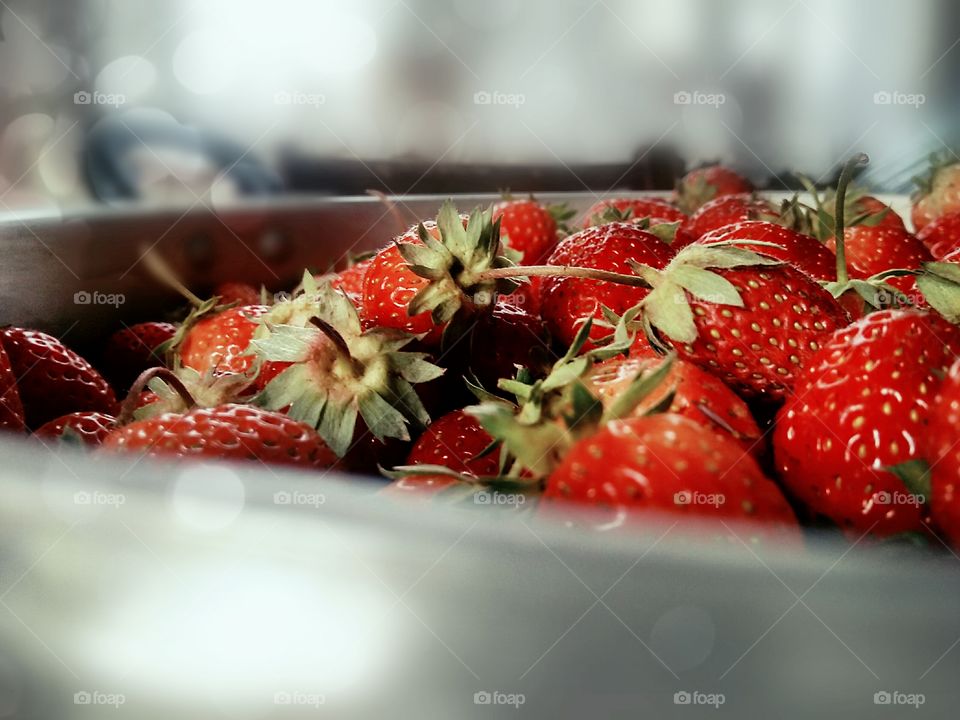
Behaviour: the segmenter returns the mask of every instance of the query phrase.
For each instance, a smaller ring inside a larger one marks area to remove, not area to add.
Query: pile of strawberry
[[[180,288],[194,307],[180,323],[146,322],[122,328],[109,339],[97,368],[49,334],[16,327],[0,328],[0,428],[85,444],[100,454],[125,451],[161,457],[241,459],[387,475],[389,494],[442,499],[484,493],[522,495],[537,514],[580,520],[605,529],[640,526],[664,515],[707,523],[710,533],[732,521],[755,541],[796,543],[803,525],[835,525],[851,538],[923,537],[960,545],[960,174],[960,163],[937,162],[913,201],[913,234],[887,205],[848,184],[861,155],[846,165],[836,190],[774,205],[735,172],[715,165],[688,173],[669,198],[606,198],[587,210],[579,230],[568,227],[571,211],[514,198],[464,216],[446,202],[434,220],[418,223],[379,251],[331,274],[306,273],[293,291],[271,299],[246,284],[226,284],[205,301]],[[160,275],[177,285],[157,258],[150,259]]]

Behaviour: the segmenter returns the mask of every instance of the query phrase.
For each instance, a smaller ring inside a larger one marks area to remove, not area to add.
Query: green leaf
[[[290,325],[269,326],[269,334],[264,338],[254,338],[250,344],[258,356],[267,361],[288,362],[299,362],[305,360],[309,355],[311,347],[319,341],[320,331],[313,327],[298,327]]]
[[[338,457],[343,457],[347,452],[352,444],[356,426],[357,410],[353,403],[341,406],[328,401],[323,410],[317,429],[318,433]],[[383,437],[374,433],[382,442]]]
[[[949,262],[927,262],[923,264],[923,269],[938,276],[956,283],[960,284],[960,264]]]
[[[594,426],[600,422],[603,412],[603,406],[601,400],[592,394],[580,381],[571,384],[571,412],[564,417],[567,427],[574,428],[579,425]]]
[[[369,392],[358,397],[360,415],[373,435],[381,441],[388,437],[398,438],[405,441],[410,439],[406,421],[402,414],[375,392]]]
[[[740,307],[744,306],[743,300],[735,286],[719,274],[705,269],[690,265],[681,265],[670,271],[669,276],[671,280],[679,285],[696,297],[710,303]]]
[[[658,329],[675,342],[690,343],[696,340],[698,334],[694,319],[693,313],[683,288],[672,282],[665,282],[649,293],[642,303],[648,323]]]
[[[639,404],[660,386],[672,370],[675,363],[676,355],[672,352],[651,371],[647,372],[640,371],[631,383],[616,399],[604,414],[603,422],[622,418],[630,416]]]
[[[950,322],[955,323],[960,323],[960,285],[950,280],[945,279],[941,276],[932,274],[923,274],[917,277],[917,285],[927,302]]]

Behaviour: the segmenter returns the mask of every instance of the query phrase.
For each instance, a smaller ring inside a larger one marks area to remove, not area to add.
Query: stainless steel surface
[[[393,504],[376,495],[374,481],[286,472],[257,466],[188,466],[93,457],[6,437],[0,439],[0,717],[34,718],[513,717],[947,717],[956,714],[960,632],[958,559],[947,553],[929,556],[814,538],[803,553],[769,554],[741,544],[736,527],[724,528],[722,543],[696,542],[664,520],[639,537],[602,536],[484,507]],[[375,199],[317,201],[188,214],[171,226],[177,211],[141,215],[123,211],[5,223],[1,321],[36,324],[93,342],[116,323],[150,315],[155,303],[174,303],[135,267],[139,243],[157,242],[195,287],[238,276],[283,288],[306,265],[324,266],[358,239],[366,248],[385,242],[399,225]],[[244,247],[275,231],[287,237],[271,277]],[[73,305],[74,291],[125,292],[122,306]],[[920,708],[875,705],[876,692],[924,695]],[[518,707],[475,703],[483,691],[524,702]],[[405,200],[415,215],[434,212],[438,197]],[[675,704],[677,692],[720,701],[720,706]],[[187,247],[198,236],[208,249],[205,262],[191,261]],[[575,196],[581,208],[593,198]]]

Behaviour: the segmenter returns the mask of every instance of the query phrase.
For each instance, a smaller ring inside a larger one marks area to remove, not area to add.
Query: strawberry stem
[[[125,425],[134,419],[134,414],[140,404],[141,395],[146,388],[150,380],[156,377],[160,378],[177,392],[185,402],[188,409],[196,406],[196,401],[179,377],[170,369],[163,367],[152,367],[142,372],[132,384],[130,389],[120,408],[116,421],[117,426]]]
[[[309,322],[320,330],[331,341],[343,360],[347,362],[354,369],[362,373],[362,368],[357,361],[351,354],[348,344],[340,333],[330,324],[318,317],[311,317]]]
[[[591,268],[573,266],[535,265],[533,266],[514,266],[487,270],[477,274],[476,281],[539,276],[556,277],[571,277],[597,280],[635,287],[651,288],[650,284],[641,277]]]
[[[182,296],[195,308],[200,307],[204,302],[180,281],[170,266],[153,250],[149,249],[145,253],[142,259],[148,271],[156,277],[159,281],[172,289]]]
[[[849,276],[847,268],[845,251],[844,224],[845,200],[847,189],[857,168],[868,163],[870,158],[864,153],[858,153],[849,159],[844,165],[839,179],[835,197],[835,214],[834,231],[836,251],[836,267],[837,283],[843,285],[849,281]]]

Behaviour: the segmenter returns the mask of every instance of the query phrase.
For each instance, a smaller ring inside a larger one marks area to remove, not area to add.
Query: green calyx
[[[636,264],[633,270],[648,282],[653,289],[640,303],[643,324],[654,347],[661,346],[660,342],[652,332],[654,328],[671,340],[682,343],[690,343],[696,340],[698,332],[690,302],[691,297],[714,304],[743,307],[744,302],[737,288],[719,273],[713,270],[749,266],[778,265],[779,261],[764,256],[756,252],[736,247],[728,241],[709,245],[691,245],[682,249],[662,271],[648,266]],[[751,242],[751,246],[773,245],[767,243]]]
[[[411,316],[429,311],[436,325],[443,325],[458,315],[470,315],[476,308],[492,306],[498,293],[509,293],[518,287],[518,281],[505,278],[485,278],[483,272],[496,268],[512,267],[516,264],[501,252],[499,220],[493,222],[490,210],[474,209],[465,227],[452,201],[447,200],[442,206],[435,221],[441,238],[436,240],[422,224],[417,227],[421,243],[398,243],[396,247],[412,272],[430,282],[411,299],[407,311]]]
[[[663,242],[669,245],[673,244],[678,229],[680,225],[679,221],[673,222],[651,223],[651,217],[635,218],[632,207],[622,210],[612,206],[608,206],[601,212],[592,214],[588,221],[589,226],[603,225],[615,222],[623,222],[632,223],[641,229],[651,233]]]
[[[956,155],[952,150],[946,149],[939,152],[934,152],[929,155],[929,166],[923,174],[913,177],[912,180],[917,188],[911,196],[911,201],[916,202],[932,192],[935,180],[938,173],[943,169],[958,163]]]
[[[144,420],[168,412],[181,413],[195,407],[208,408],[237,401],[248,391],[256,376],[258,368],[252,368],[248,374],[217,374],[212,371],[201,373],[189,367],[176,367],[172,372],[188,392],[192,402],[186,400],[181,389],[173,387],[170,381],[161,375],[150,378],[145,387],[157,397],[154,401],[135,409],[132,416],[134,420]]]
[[[689,216],[700,207],[716,197],[717,187],[707,181],[706,176],[700,175],[694,180],[679,180],[675,187],[677,198],[676,203],[680,210]]]
[[[945,318],[950,322],[956,324],[960,323],[960,265],[948,262],[926,262],[917,276],[916,284],[929,305],[939,312]]]
[[[345,295],[335,290],[327,283],[318,284],[308,272],[304,274],[301,294],[276,306],[261,319],[261,326],[250,345],[261,362],[291,363],[254,398],[255,403],[272,410],[283,410],[290,416],[317,428],[319,434],[338,456],[344,456],[353,442],[358,416],[375,437],[382,441],[389,437],[410,440],[409,425],[425,426],[430,419],[412,385],[427,382],[442,375],[443,369],[429,362],[426,354],[401,350],[416,337],[396,330],[381,328],[363,330],[355,307]]]

